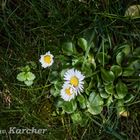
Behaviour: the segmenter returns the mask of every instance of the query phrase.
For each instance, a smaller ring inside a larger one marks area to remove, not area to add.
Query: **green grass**
[[[52,116],[52,112],[56,110],[54,104],[55,99],[53,97],[49,97],[49,91],[51,86],[46,76],[49,75],[49,71],[42,69],[39,62],[39,56],[49,50],[55,55],[59,55],[61,52],[61,44],[65,41],[74,41],[79,37],[86,37],[88,40],[91,36],[92,32],[96,32],[95,43],[96,47],[99,48],[101,38],[109,39],[111,49],[127,41],[135,47],[139,47],[140,41],[140,22],[139,18],[134,20],[126,18],[123,16],[127,7],[133,4],[140,3],[137,1],[132,2],[130,1],[125,1],[121,2],[117,0],[113,1],[110,0],[98,1],[89,0],[84,2],[80,2],[77,0],[19,0],[2,0],[0,3],[1,7],[0,12],[0,92],[0,129],[8,129],[11,125],[20,128],[32,127],[39,128],[47,128],[48,132],[44,135],[0,135],[0,139],[18,139],[25,140],[23,139],[62,140],[75,140],[79,139],[84,140],[101,140],[105,139],[110,140],[127,140],[138,140],[140,136],[140,108],[139,110],[140,102],[140,94],[138,90],[133,103],[127,106],[127,107],[130,112],[130,116],[126,118],[116,116],[113,109],[109,113],[104,115],[91,117],[86,127],[82,127],[72,124],[69,115],[56,116]],[[31,61],[35,61],[37,65],[37,69],[33,70],[33,71],[37,78],[36,79],[33,87],[29,88],[17,81],[16,77],[19,72],[18,68],[24,66]],[[10,108],[4,100],[4,95],[11,97],[11,103]]]

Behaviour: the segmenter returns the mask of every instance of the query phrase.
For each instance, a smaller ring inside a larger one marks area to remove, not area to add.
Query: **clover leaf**
[[[33,83],[33,81],[31,80],[28,80],[26,81],[23,82],[28,86],[31,86]]]
[[[21,81],[25,81],[26,79],[26,73],[24,72],[22,72],[17,75],[17,80]]]

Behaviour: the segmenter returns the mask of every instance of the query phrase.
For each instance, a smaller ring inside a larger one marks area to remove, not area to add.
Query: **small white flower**
[[[54,60],[53,61],[53,56],[50,52],[49,50],[45,55],[41,55],[41,58],[39,60],[42,65],[43,68],[45,68],[49,67],[53,64]]]
[[[62,96],[60,97],[66,101],[69,101],[75,97],[74,88],[69,84],[65,83],[62,88],[61,93],[60,95]]]
[[[67,71],[64,75],[64,80],[66,80],[66,83],[72,85],[74,87],[76,96],[78,96],[76,95],[81,93],[79,92],[83,92],[83,87],[84,89],[83,84],[84,86],[84,81],[83,81],[85,77],[80,71],[73,69],[71,69]]]

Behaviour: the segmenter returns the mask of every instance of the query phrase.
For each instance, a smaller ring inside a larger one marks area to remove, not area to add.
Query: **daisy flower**
[[[53,61],[53,56],[50,52],[49,50],[48,52],[45,53],[47,54],[41,55],[41,58],[39,60],[42,65],[43,68],[45,68],[49,67],[53,64],[54,60]]]
[[[85,77],[80,71],[73,69],[71,69],[67,71],[64,75],[64,80],[66,80],[66,84],[67,83],[73,86],[75,90],[75,94],[78,95],[76,94],[81,94],[79,93],[84,91],[83,90],[84,86],[83,88],[84,81],[83,81]]]
[[[73,89],[72,85],[65,83],[62,88],[61,93],[60,95],[62,96],[60,97],[66,101],[69,101],[75,97],[74,88]]]

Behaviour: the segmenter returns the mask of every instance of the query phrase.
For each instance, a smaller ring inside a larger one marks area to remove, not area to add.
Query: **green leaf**
[[[95,81],[93,79],[92,77],[88,83],[85,81],[84,85],[86,94],[89,95],[90,94],[94,84],[95,84]]]
[[[116,105],[118,115],[125,117],[128,117],[130,113],[127,111],[124,105],[124,100],[118,100],[117,104]]]
[[[82,117],[80,112],[77,112],[71,115],[71,116],[73,123],[80,123],[82,121]]]
[[[77,57],[72,59],[72,66],[76,67],[82,64],[84,60],[84,59],[83,55],[82,57]]]
[[[78,97],[77,95],[77,100],[78,100],[81,108],[84,109],[86,108],[86,100],[83,95],[79,95]]]
[[[99,105],[103,105],[103,101],[101,97],[99,96],[100,95],[94,92],[92,92],[89,97],[89,102],[93,104],[91,105],[96,105],[94,106]]]
[[[87,103],[88,110],[92,115],[96,115],[100,114],[103,109],[103,106],[93,106],[93,105],[88,103],[88,105]]]
[[[130,67],[136,70],[139,70],[140,66],[140,60],[136,60],[132,62],[131,62],[129,66]]]
[[[26,79],[29,81],[33,81],[35,79],[35,75],[31,72],[27,72],[26,75]]]
[[[26,73],[24,72],[22,72],[17,75],[17,80],[22,81],[28,80],[26,78]]]
[[[93,74],[92,67],[91,69],[91,64],[87,63],[86,63],[82,70],[86,75],[87,77]]]
[[[99,96],[100,95],[94,92],[92,92],[89,97],[89,102],[87,102],[87,107],[89,112],[94,115],[100,114],[103,108],[103,102],[104,104],[103,99]]]
[[[116,85],[116,89],[117,95],[119,99],[123,99],[125,97],[128,92],[128,88],[127,87],[123,82],[119,81]]]
[[[53,87],[50,89],[51,96],[52,95],[55,97],[57,97],[60,93],[61,92]]]
[[[129,102],[133,99],[134,99],[134,95],[132,94],[127,94],[127,96],[125,96],[124,101],[124,103],[128,103]]]
[[[30,69],[29,65],[26,66],[21,68],[21,71],[25,72],[29,72],[30,70]]]
[[[57,80],[56,82],[55,80],[54,84],[53,82],[54,86],[55,89],[60,91],[61,87],[62,87],[62,83],[61,82]]]
[[[62,79],[64,79],[64,76],[68,69],[63,69],[60,74]]]
[[[59,77],[58,72],[56,71],[54,71],[50,73],[48,78],[51,83],[55,83],[56,81]]]
[[[114,74],[116,78],[122,75],[122,68],[118,65],[113,65],[111,68],[111,70]]]
[[[138,85],[140,85],[140,81],[133,81],[135,82],[131,82],[131,88],[133,89],[137,89],[139,91],[140,90],[140,86]]]
[[[103,65],[108,63],[109,59],[108,55],[105,53],[101,52],[97,54],[97,59],[99,63]]]
[[[138,48],[135,48],[134,52],[133,50],[133,55],[140,58],[140,47],[136,47]]]
[[[106,93],[104,89],[99,89],[100,96],[103,98],[107,99],[109,96],[110,95]]]
[[[129,54],[131,50],[131,48],[129,44],[126,44],[122,46],[123,48],[122,52],[126,53],[125,54],[125,56],[129,55]]]
[[[124,109],[124,100],[118,100],[117,104],[116,105],[118,112],[126,111]]]
[[[112,96],[108,96],[110,97],[107,99],[106,105],[109,107],[111,104],[112,102],[113,104],[113,100]]]
[[[33,83],[33,81],[31,80],[28,80],[26,81],[23,82],[28,86],[31,86]]]
[[[120,107],[124,106],[124,100],[123,99],[119,99],[116,105],[118,106],[116,107]]]
[[[75,113],[71,115],[71,116],[73,123],[78,124],[79,124],[83,127],[86,126],[86,125],[88,121],[88,117],[84,114],[86,113],[83,113],[79,111]]]
[[[61,98],[56,102],[56,107],[61,108],[62,108],[65,101]]]
[[[113,93],[114,95],[114,86],[111,82],[110,84],[105,85],[105,90],[107,93],[112,95]]]
[[[29,63],[31,64],[31,68],[34,69],[38,68],[37,67],[37,64],[35,62],[31,61]]]
[[[77,108],[77,103],[73,100],[69,101],[71,102],[64,102],[63,106],[62,104],[62,109],[69,114],[73,113]]]
[[[97,88],[99,88],[99,89],[103,87],[102,80],[99,76],[100,75],[96,74],[97,82]],[[95,80],[96,82],[96,79]]]
[[[83,38],[79,38],[78,41],[78,45],[84,50],[82,51],[86,51],[86,50],[88,46],[88,45],[87,41]]]
[[[116,61],[118,65],[121,65],[123,58],[124,60],[125,53],[123,52],[119,52],[116,57]]]
[[[71,42],[67,42],[62,45],[62,49],[63,53],[69,56],[73,55],[74,51],[74,44]]]
[[[113,82],[115,78],[114,73],[112,71],[108,71],[102,68],[101,69],[101,73],[102,79],[106,82]]]
[[[88,63],[92,64],[93,66],[94,71],[96,68],[96,63],[93,55],[88,55]]]
[[[86,113],[81,113],[82,118],[82,122],[81,120],[80,124],[82,127],[88,126],[87,125],[89,119],[87,115],[86,116],[87,111]]]
[[[132,75],[136,72],[135,71],[133,67],[125,67],[127,68],[123,68],[123,72],[122,76],[127,76],[125,77],[130,76],[134,76]]]

